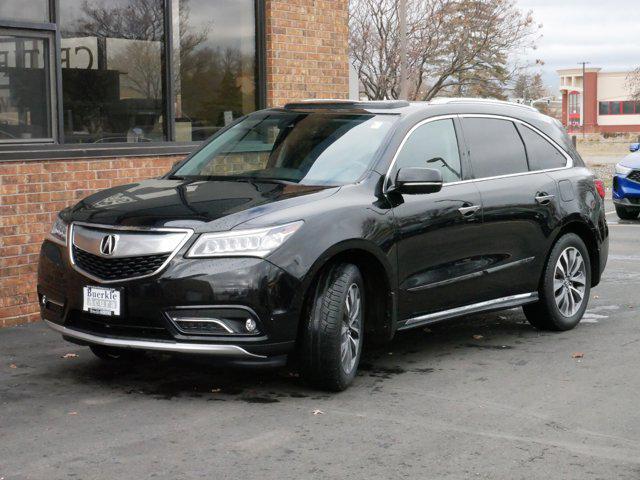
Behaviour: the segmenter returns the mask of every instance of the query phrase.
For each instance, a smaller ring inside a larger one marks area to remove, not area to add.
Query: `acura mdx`
[[[599,283],[608,256],[608,230],[605,218],[603,185],[586,167],[559,123],[530,107],[494,101],[443,99],[426,103],[327,101],[306,101],[252,113],[225,127],[162,177],[97,192],[60,213],[41,249],[37,290],[44,322],[69,341],[88,346],[102,359],[130,358],[146,351],[208,355],[243,365],[279,365],[293,359],[310,383],[331,390],[346,389],[356,374],[365,341],[390,341],[396,332],[475,313],[522,306],[525,316],[535,328],[560,331],[576,327],[587,307],[591,288]]]

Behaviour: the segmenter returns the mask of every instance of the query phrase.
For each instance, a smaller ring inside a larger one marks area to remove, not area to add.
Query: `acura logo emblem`
[[[104,255],[110,256],[114,253],[116,245],[118,238],[118,236],[114,234],[110,234],[103,237],[100,244],[100,252]]]

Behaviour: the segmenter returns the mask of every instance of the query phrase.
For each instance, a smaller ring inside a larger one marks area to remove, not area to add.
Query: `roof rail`
[[[453,97],[440,97],[432,99],[428,103],[436,105],[440,104],[463,103],[495,104],[496,105],[518,107],[532,111],[539,112],[536,108],[528,105],[512,102],[493,99],[489,99],[468,97],[461,97],[457,98]]]
[[[301,101],[288,103],[283,107],[286,109],[350,109],[356,108],[367,109],[395,109],[410,106],[409,102],[402,100],[376,100],[364,101],[356,100],[334,99],[307,99]]]

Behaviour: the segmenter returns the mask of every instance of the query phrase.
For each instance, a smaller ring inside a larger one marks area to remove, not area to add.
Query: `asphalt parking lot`
[[[609,264],[601,285],[592,291],[590,306],[582,323],[572,332],[543,334],[530,327],[519,309],[477,316],[401,334],[386,348],[366,352],[356,383],[341,395],[309,390],[289,371],[230,371],[199,362],[156,357],[136,366],[108,366],[93,357],[88,349],[69,344],[39,323],[0,330],[0,479],[259,478],[263,479],[340,478],[640,479],[640,317],[640,222],[622,222],[610,213],[611,245]]]

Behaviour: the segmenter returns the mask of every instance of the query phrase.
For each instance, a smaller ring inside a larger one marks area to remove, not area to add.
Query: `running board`
[[[538,292],[520,294],[477,303],[442,311],[416,317],[406,320],[397,330],[404,330],[439,322],[444,320],[467,315],[495,310],[501,310],[535,302],[538,300]]]

